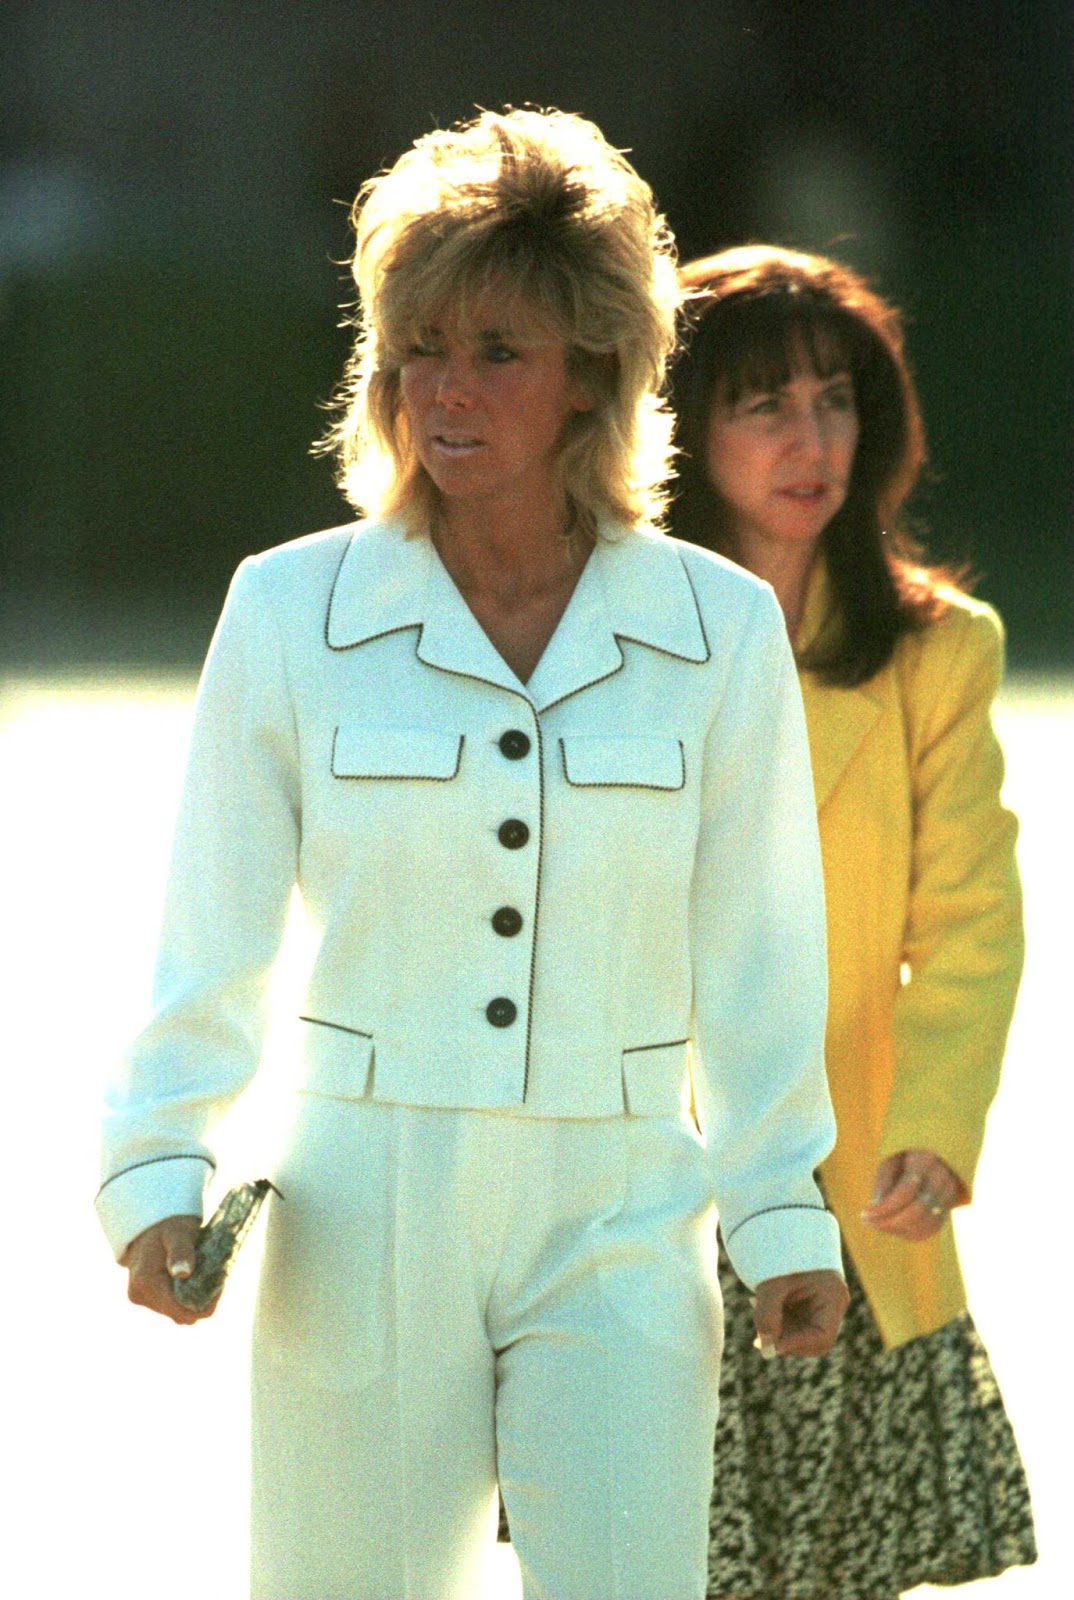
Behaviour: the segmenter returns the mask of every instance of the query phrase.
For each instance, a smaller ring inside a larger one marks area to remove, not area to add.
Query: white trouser
[[[414,1108],[304,1094],[278,1180],[286,1200],[270,1210],[254,1347],[253,1594],[256,1600],[467,1600],[477,1592],[494,1537],[497,1479],[506,1504],[527,1600],[692,1600],[705,1594],[707,1527],[722,1329],[712,1211],[702,1151],[692,1126],[654,1119],[544,1120],[499,1113]]]

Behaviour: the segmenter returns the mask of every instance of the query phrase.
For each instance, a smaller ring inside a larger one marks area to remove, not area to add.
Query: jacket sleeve
[[[707,737],[700,832],[692,896],[692,945],[694,968],[695,1101],[706,1143],[725,1247],[738,1275],[748,1286],[787,1272],[841,1267],[838,1229],[817,1188],[813,1173],[834,1144],[835,1131],[824,1066],[827,983],[823,882],[809,756],[799,685],[781,614],[771,591],[761,589],[727,677],[724,697]]]
[[[214,1164],[206,1132],[252,1077],[258,1065],[268,977],[279,948],[297,870],[300,824],[299,766],[294,718],[277,631],[256,564],[245,562],[236,575],[208,655],[197,698],[190,752],[178,817],[153,988],[152,1014],[107,1096],[99,1216],[117,1257],[143,1228],[171,1214],[201,1214],[204,1188]]]
[[[955,609],[921,636],[904,684],[910,748],[914,832],[909,909],[903,958],[906,980],[896,998],[894,1026],[894,1077],[880,1152],[883,1157],[911,1147],[927,1148],[941,1157],[961,1179],[969,1198],[983,1139],[986,1114],[996,1090],[1024,956],[1020,884],[1015,859],[1016,819],[1000,802],[1004,760],[991,723],[991,706],[1003,673],[1003,635],[997,615],[977,603],[972,610]]]

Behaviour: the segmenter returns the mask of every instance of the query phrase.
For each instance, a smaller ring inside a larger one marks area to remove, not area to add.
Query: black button
[[[523,924],[522,916],[515,908],[506,906],[498,909],[493,915],[491,920],[494,930],[500,935],[506,937],[513,937],[519,933]]]
[[[486,1016],[491,1025],[498,1028],[506,1028],[513,1024],[517,1016],[517,1007],[509,998],[499,997],[490,1002],[486,1009]]]
[[[531,748],[530,738],[522,730],[512,729],[506,731],[499,740],[499,747],[503,755],[509,760],[517,760],[527,756]]]
[[[510,849],[517,849],[522,847],[528,842],[530,835],[529,827],[519,819],[508,819],[502,823],[498,830],[498,839],[504,847]]]

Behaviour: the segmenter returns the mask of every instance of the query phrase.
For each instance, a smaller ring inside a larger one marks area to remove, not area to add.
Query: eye
[[[510,363],[518,358],[517,352],[508,345],[500,341],[493,341],[483,346],[483,357],[492,364],[500,365]]]
[[[826,391],[823,397],[823,403],[828,409],[839,412],[845,412],[852,411],[856,405],[852,386],[848,383],[841,383]]]
[[[428,341],[415,340],[407,346],[404,358],[408,361],[437,356],[439,352],[435,345]]]
[[[740,403],[740,409],[744,414],[752,416],[763,416],[776,414],[779,407],[779,394],[771,393],[762,394],[758,393],[745,397]]]

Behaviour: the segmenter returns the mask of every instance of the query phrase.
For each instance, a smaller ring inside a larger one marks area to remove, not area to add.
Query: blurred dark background
[[[0,488],[0,655],[8,665],[194,665],[203,651],[232,569],[245,553],[350,517],[324,460],[308,455],[347,351],[338,308],[348,297],[346,207],[361,182],[427,129],[486,106],[533,101],[594,118],[651,182],[687,257],[755,238],[834,253],[863,270],[908,313],[910,348],[930,430],[932,470],[915,510],[937,556],[970,559],[1006,619],[1015,667],[1067,666],[1071,651],[1070,0],[863,0],[792,4],[787,0],[566,0],[553,4],[415,0],[24,0],[6,6],[0,50],[0,359],[3,376],[3,473]]]

